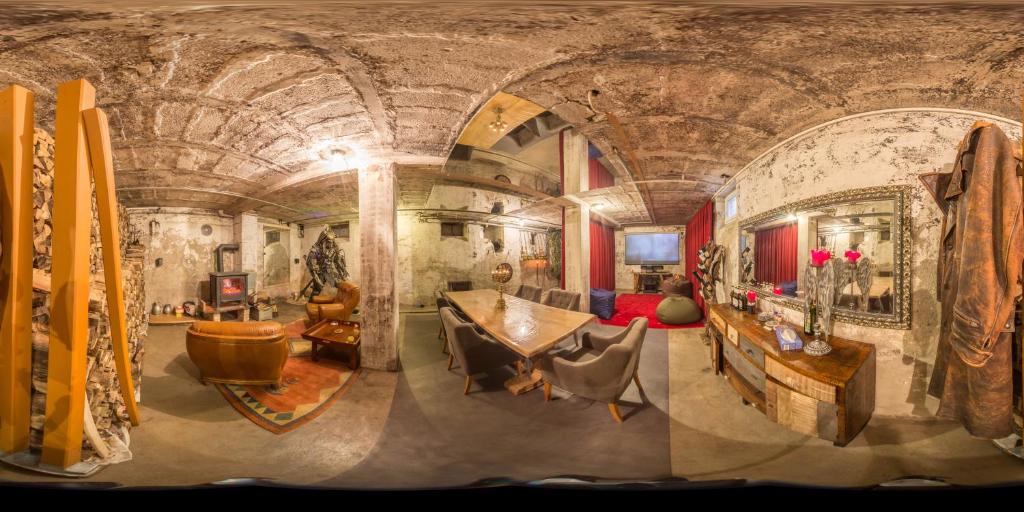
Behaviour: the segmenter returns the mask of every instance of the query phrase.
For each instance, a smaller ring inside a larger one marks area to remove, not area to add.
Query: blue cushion
[[[788,282],[784,282],[780,284],[782,291],[783,295],[791,296],[795,297],[797,288],[797,281],[790,281]]]
[[[615,308],[615,303],[616,295],[614,291],[599,289],[591,289],[590,296],[590,312],[602,319],[608,320],[613,316]]]

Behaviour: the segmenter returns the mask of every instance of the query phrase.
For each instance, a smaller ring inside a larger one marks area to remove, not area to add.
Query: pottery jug
[[[157,315],[161,314],[161,308],[158,303],[154,302],[152,305],[151,312],[152,315]]]

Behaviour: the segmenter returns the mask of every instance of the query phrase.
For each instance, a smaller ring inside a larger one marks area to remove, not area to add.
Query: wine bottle
[[[816,304],[812,302],[809,307],[807,314],[805,316],[803,329],[805,334],[809,335],[813,335],[814,327],[816,321],[816,317],[817,311]]]

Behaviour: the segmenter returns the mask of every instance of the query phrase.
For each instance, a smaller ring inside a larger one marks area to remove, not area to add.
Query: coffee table
[[[302,333],[302,337],[312,342],[311,353],[311,360],[317,361],[318,345],[332,345],[341,349],[348,356],[348,366],[353,370],[358,369],[360,362],[359,350],[360,346],[360,326],[358,322],[322,319]]]

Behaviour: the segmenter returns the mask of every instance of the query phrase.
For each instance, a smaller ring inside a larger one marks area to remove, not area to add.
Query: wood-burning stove
[[[222,308],[226,306],[238,305],[244,302],[247,297],[247,274],[242,272],[218,272],[214,273],[210,273],[210,292],[212,305],[218,309]]]

